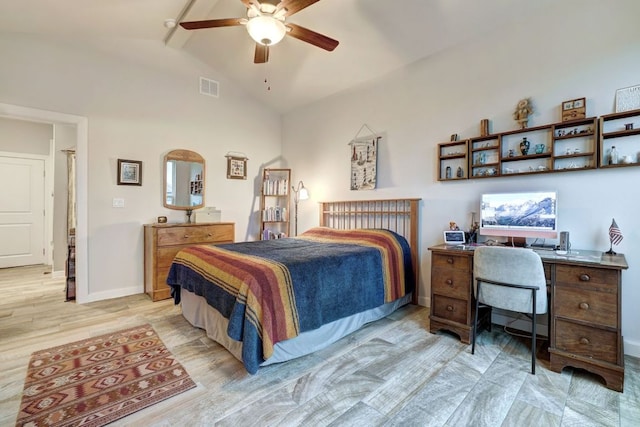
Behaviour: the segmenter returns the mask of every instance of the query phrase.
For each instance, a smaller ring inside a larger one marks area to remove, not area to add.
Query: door
[[[0,268],[39,264],[43,264],[45,260],[44,247],[45,236],[44,217],[44,194],[45,188],[44,159],[36,159],[0,156]]]

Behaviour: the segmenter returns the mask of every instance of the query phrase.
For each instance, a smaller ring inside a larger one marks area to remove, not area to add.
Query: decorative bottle
[[[445,175],[446,179],[450,179],[452,178],[452,174],[451,167],[447,165]]]
[[[522,154],[523,155],[527,155],[530,147],[530,143],[527,139],[525,136],[520,144],[520,150]]]
[[[609,154],[609,163],[610,165],[614,165],[618,164],[618,153],[615,146],[612,146],[612,147]]]

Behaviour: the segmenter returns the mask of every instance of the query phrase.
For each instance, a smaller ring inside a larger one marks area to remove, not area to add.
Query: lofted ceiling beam
[[[186,0],[185,5],[179,14],[175,18],[176,25],[167,32],[164,41],[167,46],[174,48],[182,48],[194,33],[190,31],[185,30],[178,25],[179,22],[200,19],[204,16],[209,16],[217,4],[219,0]]]

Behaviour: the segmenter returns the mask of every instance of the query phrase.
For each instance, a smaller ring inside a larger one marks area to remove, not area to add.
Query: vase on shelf
[[[530,147],[530,142],[526,139],[528,138],[524,137],[520,144],[520,150],[522,154],[523,155],[527,155]]]

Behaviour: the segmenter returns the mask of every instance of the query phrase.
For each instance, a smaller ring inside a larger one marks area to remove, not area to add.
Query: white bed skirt
[[[351,333],[359,329],[366,324],[385,317],[411,301],[411,295],[409,294],[396,301],[326,324],[315,330],[304,332],[294,338],[276,343],[274,347],[274,354],[259,366],[264,366],[289,360],[309,354],[324,348]],[[242,343],[231,339],[227,334],[228,320],[221,315],[218,311],[208,305],[205,298],[181,289],[181,302],[183,315],[187,321],[194,326],[205,330],[208,337],[219,343],[230,351],[237,359],[242,360]]]

